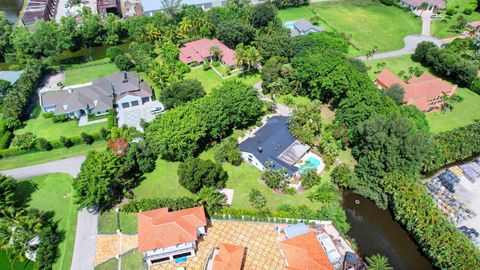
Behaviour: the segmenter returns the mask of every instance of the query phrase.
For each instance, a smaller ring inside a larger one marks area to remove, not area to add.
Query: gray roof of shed
[[[291,135],[288,129],[288,117],[282,116],[274,116],[267,121],[266,124],[259,129],[252,138],[248,138],[239,145],[241,151],[253,154],[259,162],[260,162],[266,167],[268,162],[273,163],[273,168],[278,169],[285,168],[290,176],[299,170],[293,164],[310,148],[299,143],[298,140]],[[294,148],[293,152],[289,150]],[[299,149],[298,146],[302,146]],[[300,153],[305,150],[305,152]]]
[[[299,19],[299,20],[295,22],[293,27],[291,30],[291,36],[293,37],[304,34],[310,30],[312,30],[315,32],[325,31],[324,30],[326,29],[324,27],[318,26],[313,25],[312,23],[304,19]]]
[[[13,85],[21,76],[23,72],[24,71],[0,71],[0,79],[3,80],[8,81]]]

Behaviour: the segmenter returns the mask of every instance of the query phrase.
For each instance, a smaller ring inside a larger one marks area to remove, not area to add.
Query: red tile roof
[[[376,82],[379,87],[386,89],[396,83],[401,85],[405,89],[404,102],[409,105],[413,105],[423,111],[428,111],[436,108],[432,108],[428,105],[431,101],[444,95],[445,94],[449,96],[453,95],[458,87],[449,83],[435,76],[428,72],[426,72],[419,77],[414,77],[410,79],[408,83],[405,83],[393,73],[386,69],[385,69],[376,77]]]
[[[228,66],[232,66],[236,64],[234,53],[234,51],[223,44],[217,39],[209,40],[211,39],[201,39],[194,41],[185,43],[180,49],[179,59],[185,64],[189,64],[195,62],[201,63],[206,58],[211,56],[210,51],[211,46],[217,46],[222,52],[221,60]]]
[[[280,247],[288,264],[287,269],[296,270],[333,270],[333,267],[323,249],[314,232],[310,232],[279,242]]]
[[[245,247],[230,244],[222,243],[219,246],[219,250],[218,254],[214,258],[212,270],[241,270],[245,251]]]
[[[138,213],[138,250],[141,252],[147,251],[159,248],[163,248],[183,243],[195,241],[198,239],[197,232],[197,228],[206,226],[207,223],[204,208],[201,206],[177,211],[169,212],[167,207]]]

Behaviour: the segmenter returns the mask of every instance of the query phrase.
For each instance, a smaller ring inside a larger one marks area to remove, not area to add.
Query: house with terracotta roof
[[[280,250],[288,270],[332,270],[334,269],[314,232],[310,231],[287,239],[279,242]]]
[[[212,56],[211,48],[215,46],[219,48],[221,52],[220,58],[220,62],[227,66],[232,66],[236,65],[235,55],[234,51],[216,39],[201,39],[199,40],[193,41],[185,43],[180,49],[179,59],[184,63],[188,65],[188,64],[197,63],[202,64],[206,60],[210,60]]]
[[[215,248],[209,257],[206,265],[205,270],[239,270],[243,269],[244,262],[246,249],[245,247],[226,243],[220,243],[217,248]]]
[[[171,261],[181,262],[190,257],[195,256],[197,245],[196,243],[199,238],[206,233],[205,229],[207,222],[204,207],[195,207],[186,209],[170,212],[168,208],[162,208],[138,213],[138,251],[143,253],[145,260],[149,267],[154,264]]]
[[[407,82],[405,82],[399,78],[393,73],[387,69],[385,69],[376,77],[375,82],[378,87],[385,90],[395,84],[400,85],[405,90],[404,97],[404,104],[416,106],[419,110],[426,112],[442,109],[443,105],[443,98],[445,95],[451,97],[455,92],[458,87],[435,76],[428,72],[423,73],[420,77],[413,77]]]

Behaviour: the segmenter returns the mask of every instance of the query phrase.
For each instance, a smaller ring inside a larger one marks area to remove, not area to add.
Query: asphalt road
[[[98,225],[98,214],[95,212],[90,212],[83,208],[78,214],[77,219],[77,225],[71,270],[87,270],[94,269],[95,254],[96,246],[96,240]],[[22,179],[42,175],[54,173],[66,173],[74,177],[76,177],[80,171],[81,165],[84,161],[86,157],[83,155],[75,157],[60,160],[26,167],[3,171],[3,174],[14,177],[16,179]]]

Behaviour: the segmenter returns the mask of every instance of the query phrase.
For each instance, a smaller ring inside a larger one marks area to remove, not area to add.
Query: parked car
[[[157,107],[155,107],[151,109],[151,113],[154,115],[156,115],[160,114],[164,112],[164,108],[159,106]]]

